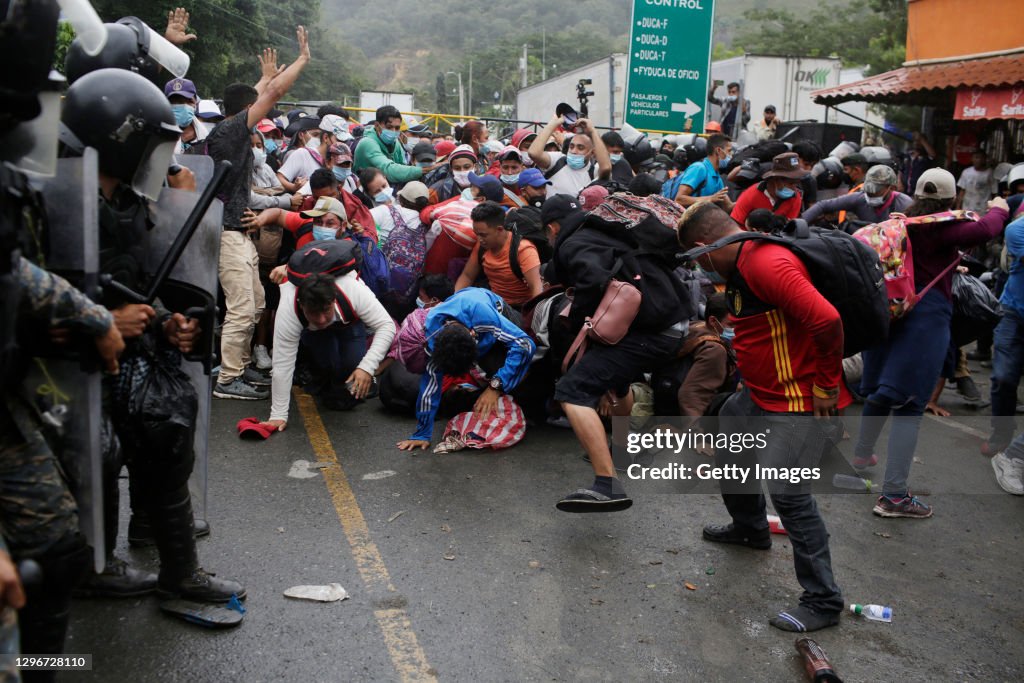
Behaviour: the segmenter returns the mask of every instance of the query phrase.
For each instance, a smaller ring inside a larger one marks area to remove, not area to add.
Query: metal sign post
[[[711,58],[714,0],[633,0],[625,121],[636,128],[675,131],[704,131]]]

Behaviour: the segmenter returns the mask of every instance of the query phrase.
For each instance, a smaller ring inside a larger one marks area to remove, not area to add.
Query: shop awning
[[[1024,81],[1024,50],[1012,54],[989,57],[908,66],[855,82],[835,87],[815,91],[810,94],[816,103],[831,106],[850,101],[929,106],[949,106],[958,89],[985,88],[1012,88]]]

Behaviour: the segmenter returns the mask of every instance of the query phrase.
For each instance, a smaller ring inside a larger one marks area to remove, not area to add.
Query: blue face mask
[[[472,195],[471,188],[467,188],[461,192],[461,199],[467,201],[476,201],[476,198]]]
[[[171,105],[177,124],[180,128],[184,128],[192,123],[195,117],[195,111],[190,105],[184,104]]]
[[[267,138],[264,142],[264,148],[265,152],[269,155],[274,153],[278,148],[277,142],[273,139]]]
[[[427,305],[428,304],[421,299],[417,297],[416,302],[416,304],[417,308],[422,309],[426,307]]]
[[[610,159],[613,164],[617,163],[623,159],[623,155],[621,154],[611,154]]]
[[[500,179],[503,184],[510,185],[517,185],[520,175],[521,174],[501,174]]]
[[[352,172],[351,169],[335,166],[332,168],[332,172],[335,178],[340,182],[344,182],[350,177]]]
[[[719,161],[719,169],[723,170],[727,168],[728,164],[732,161],[732,155],[730,155]]]
[[[315,241],[324,240],[331,240],[336,239],[336,229],[320,226],[313,226],[313,237]]]
[[[795,190],[787,187],[777,189],[776,194],[777,198],[782,200],[786,200],[791,198],[795,196]]]
[[[393,197],[390,186],[382,190],[375,195],[374,196],[374,200],[376,204],[381,205],[387,204],[391,202]]]
[[[566,159],[567,165],[574,170],[582,170],[586,164],[586,158],[584,155],[574,154],[567,154]]]
[[[732,328],[724,328],[721,334],[722,339],[730,342],[734,340],[735,336],[735,330]]]
[[[379,139],[387,145],[393,145],[398,139],[399,133],[395,131],[387,129],[382,129],[379,135]]]

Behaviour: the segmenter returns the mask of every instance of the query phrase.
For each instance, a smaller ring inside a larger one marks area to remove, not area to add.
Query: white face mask
[[[459,186],[464,188],[470,185],[469,176],[470,171],[457,171],[452,174],[455,181]]]
[[[311,137],[304,146],[307,148],[313,150],[319,150],[320,144],[320,139],[317,137]]]
[[[267,156],[265,150],[253,146],[252,151],[253,153],[255,166],[258,168],[262,167],[266,161]]]

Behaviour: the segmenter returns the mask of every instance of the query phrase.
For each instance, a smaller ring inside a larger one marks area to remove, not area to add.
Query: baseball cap
[[[574,212],[581,210],[581,206],[572,196],[564,194],[559,194],[548,197],[541,208],[541,219],[542,225],[546,226],[553,222],[561,222],[565,217]]]
[[[499,161],[503,161],[514,158],[516,160],[522,163],[523,159],[524,153],[520,151],[518,147],[510,145],[503,148],[497,157]]]
[[[240,438],[256,440],[264,440],[277,430],[262,425],[260,420],[255,417],[248,417],[240,420],[237,424],[237,428]]]
[[[341,139],[345,140],[352,139],[348,129],[348,125],[344,118],[340,116],[332,114],[327,114],[320,120],[319,127],[320,129],[333,135]]]
[[[434,162],[437,158],[437,152],[434,147],[429,141],[422,140],[413,147],[411,155],[414,162],[425,161]]]
[[[606,187],[599,185],[592,185],[583,189],[579,194],[579,202],[583,211],[591,211],[595,209],[608,197],[609,193]]]
[[[456,145],[453,141],[447,140],[440,140],[433,146],[438,157],[438,158],[442,158],[446,157],[452,153],[452,151],[456,149]]]
[[[274,130],[277,128],[276,124],[271,120],[267,118],[263,118],[257,123],[256,128],[259,132],[265,134]]]
[[[290,137],[301,131],[319,129],[320,120],[316,117],[305,115],[295,117],[285,130],[285,135]]]
[[[403,188],[398,193],[399,197],[411,203],[415,203],[417,199],[429,197],[429,191],[426,185],[419,181],[412,181],[405,184]]]
[[[335,143],[329,147],[328,153],[331,158],[332,162],[336,163],[339,161],[352,161],[352,155],[351,150],[347,144],[343,143]]]
[[[916,198],[943,199],[952,199],[957,195],[955,178],[950,172],[940,168],[931,168],[922,173],[917,182],[914,193]]]
[[[500,203],[504,197],[504,191],[498,178],[491,175],[478,175],[473,172],[469,172],[469,180],[471,184],[479,188],[486,199],[492,201]]]
[[[523,129],[519,129],[514,132],[511,139],[511,145],[518,148],[521,147],[524,142],[531,142],[537,135],[534,131],[524,128]]]
[[[409,133],[414,135],[423,136],[430,134],[430,128],[427,124],[423,123],[418,123],[409,125],[408,130]]]
[[[219,121],[225,118],[217,104],[212,100],[200,99],[197,105],[197,109],[196,116],[202,120],[207,121]]]
[[[183,78],[175,78],[166,83],[164,89],[164,93],[166,97],[177,96],[199,100],[194,83],[191,80]]]
[[[492,139],[484,144],[484,148],[488,154],[489,153],[493,152],[500,153],[504,149],[504,145],[498,140]]]
[[[799,157],[795,152],[786,152],[773,157],[771,170],[764,174],[764,178],[780,177],[790,179],[799,179],[805,176],[806,172],[801,168]]]
[[[551,181],[547,180],[539,169],[533,168],[527,168],[520,173],[519,180],[519,187],[529,186],[534,187],[541,187],[547,185],[552,185]]]
[[[863,188],[866,193],[874,194],[889,186],[894,186],[898,183],[895,171],[891,167],[884,165],[875,165],[870,168],[865,175]]]
[[[309,210],[301,212],[301,216],[307,218],[313,218],[322,216],[327,213],[332,213],[343,220],[347,219],[347,214],[343,205],[340,201],[332,197],[324,196],[319,198],[313,208]]]
[[[763,111],[766,112],[776,113],[776,109],[775,105],[770,104],[765,106]]]

